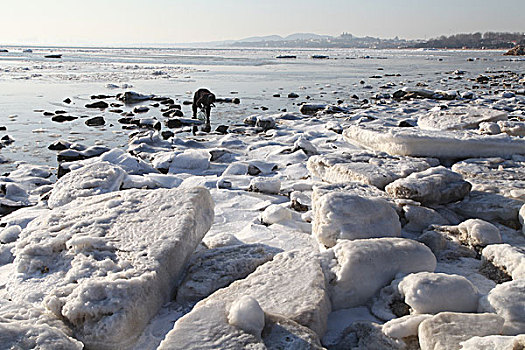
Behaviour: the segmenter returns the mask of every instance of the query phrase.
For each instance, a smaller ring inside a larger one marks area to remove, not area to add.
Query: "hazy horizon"
[[[45,2],[38,0],[11,1],[3,10],[4,15],[0,25],[0,45],[47,45],[96,46],[158,44],[177,44],[232,40],[255,36],[279,35],[284,37],[296,33],[312,33],[337,36],[345,32],[361,37],[368,36],[385,38],[426,39],[452,34],[494,31],[501,32],[524,32],[523,15],[525,11],[525,0],[504,0],[498,3],[487,0],[473,0],[429,2],[414,0],[402,0],[395,2],[387,0],[376,0],[367,2],[336,0],[321,4],[314,0],[292,1],[287,2],[272,0],[257,2],[253,0],[226,0],[222,1],[202,0],[195,2],[172,0],[153,0],[147,3],[136,0],[113,0],[109,3],[101,0],[83,1],[50,0]]]

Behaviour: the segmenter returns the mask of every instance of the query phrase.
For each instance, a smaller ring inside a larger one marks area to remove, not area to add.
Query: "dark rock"
[[[162,131],[161,134],[162,138],[165,140],[170,138],[174,136],[175,134],[171,131],[167,130],[169,131]]]
[[[12,144],[15,140],[10,136],[8,135],[6,135],[1,138],[0,139],[1,144],[5,146]]]
[[[280,55],[275,57],[278,59],[295,59],[298,57],[295,55]]]
[[[7,127],[5,126],[0,126],[0,131],[6,131],[7,129]]]
[[[166,105],[172,105],[174,104],[174,100],[170,98],[160,101],[161,104]]]
[[[118,94],[117,93],[116,99],[123,102],[127,104],[131,104],[140,102],[153,99],[156,96],[152,95],[145,95],[141,94],[131,91],[126,91],[126,92]]]
[[[165,123],[166,127],[171,128],[181,128],[183,125],[180,119],[175,118],[173,119],[169,119],[165,121]]]
[[[233,98],[232,103],[236,104],[240,104],[240,99],[238,98]]]
[[[402,90],[399,90],[393,93],[393,98],[396,99],[400,99],[406,96],[407,94],[407,92]]]
[[[409,120],[403,120],[399,122],[398,127],[415,127],[414,122]]]
[[[108,107],[109,106],[108,103],[107,103],[103,101],[98,101],[90,104],[86,104],[85,107],[88,108],[99,108],[103,109]]]
[[[67,112],[62,110],[58,110],[53,113],[57,114],[66,114]]]
[[[145,106],[136,106],[133,110],[134,113],[144,113],[149,111],[149,107]]]
[[[268,110],[268,107],[262,106],[260,107],[262,111],[264,111]]]
[[[99,116],[88,119],[88,120],[85,121],[85,124],[89,126],[100,126],[105,125],[105,121],[103,117]]]
[[[78,119],[78,117],[68,115],[58,114],[60,115],[56,115],[51,118],[52,121],[61,123],[63,122],[72,121]]]
[[[139,121],[131,117],[124,117],[119,119],[118,118],[118,122],[122,124],[131,124],[138,125],[139,123]]]
[[[64,103],[69,104],[73,101],[69,98],[67,98],[63,100]]]
[[[42,115],[47,116],[52,116],[55,114],[52,112],[46,111],[42,113],[44,114]]]
[[[228,126],[226,125],[219,125],[216,129],[215,131],[222,134],[226,134],[228,131]]]
[[[151,107],[158,108],[160,106],[159,103],[154,103],[150,104]]]
[[[110,109],[112,110],[108,110],[110,111],[108,112],[115,113],[119,114],[123,112],[123,110],[119,109]]]
[[[300,108],[300,113],[301,113],[305,115],[314,115],[318,112],[324,110],[326,107],[326,105],[322,104],[303,104]]]
[[[71,149],[67,149],[67,150],[62,151],[57,154],[57,158],[58,162],[68,162],[82,160],[86,158],[82,152],[80,151],[75,150]]]
[[[93,95],[92,94],[91,99],[102,99],[113,98],[116,96],[112,95],[107,95],[101,94],[99,95]]]
[[[288,98],[297,98],[300,96],[296,93],[292,92],[288,94]]]
[[[281,95],[277,93],[278,94],[274,94],[273,97],[281,97]]]
[[[487,84],[489,82],[489,78],[485,76],[481,75],[476,78],[476,82],[483,84]]]
[[[325,55],[312,55],[312,57],[311,55],[312,59],[329,59],[329,56]]]
[[[183,105],[192,105],[192,101],[186,101],[188,100],[184,101],[183,100]]]
[[[49,55],[45,55],[44,58],[55,58],[59,59],[62,58],[62,54],[51,54]]]
[[[71,146],[71,143],[61,140],[59,140],[54,142],[50,145],[48,147],[49,150],[57,151],[61,151],[67,149]]]
[[[116,103],[111,103],[110,106],[116,108],[124,106],[122,105],[124,104]]]

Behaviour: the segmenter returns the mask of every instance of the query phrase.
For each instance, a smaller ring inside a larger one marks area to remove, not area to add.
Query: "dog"
[[[209,130],[211,108],[216,106],[213,104],[216,100],[216,96],[211,92],[208,89],[202,88],[195,92],[193,99],[192,109],[193,111],[193,119],[197,119],[197,110],[199,109],[205,113],[206,121],[206,125]]]

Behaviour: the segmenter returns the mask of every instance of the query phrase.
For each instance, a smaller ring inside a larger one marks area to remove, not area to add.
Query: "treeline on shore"
[[[493,32],[482,33],[478,32],[476,33],[463,33],[440,37],[427,40],[408,40],[396,38],[390,39],[385,39],[370,37],[357,37],[347,33],[341,35],[336,37],[321,36],[292,40],[285,39],[281,40],[238,41],[231,44],[231,46],[238,47],[257,47],[280,48],[376,48],[380,49],[397,48],[426,48],[449,49],[509,49],[517,45],[525,45],[525,33]]]

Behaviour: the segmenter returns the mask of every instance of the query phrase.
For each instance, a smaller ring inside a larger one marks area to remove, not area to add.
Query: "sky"
[[[305,32],[338,36],[344,31],[357,36],[371,36],[385,38],[427,39],[449,34],[495,31],[525,32],[525,0],[301,0],[185,0],[0,0],[2,10],[0,20],[0,45],[18,44],[109,45],[181,43],[218,41],[276,34],[281,36]]]

